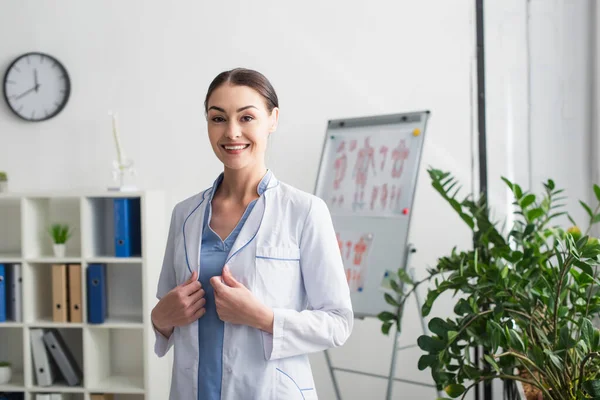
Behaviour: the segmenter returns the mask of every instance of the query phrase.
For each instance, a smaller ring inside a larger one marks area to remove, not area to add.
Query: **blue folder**
[[[114,231],[115,253],[115,257],[124,257],[141,256],[141,219],[140,214],[141,198],[113,198],[114,222]]]
[[[93,324],[99,324],[104,323],[107,315],[107,294],[106,271],[106,264],[90,264],[87,269],[87,296],[88,318],[88,323]]]
[[[4,264],[0,264],[0,322],[5,322],[6,320],[7,301],[6,290],[6,270]]]

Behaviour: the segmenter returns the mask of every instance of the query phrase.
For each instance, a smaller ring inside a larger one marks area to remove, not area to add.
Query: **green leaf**
[[[525,196],[520,200],[520,207],[524,209],[535,202],[536,196],[533,194],[529,194]]]
[[[550,360],[560,371],[563,368],[561,360],[556,354],[547,349],[545,349],[544,352],[550,359]]]
[[[448,331],[448,341],[449,343],[453,342],[456,337],[458,336],[458,332],[456,331]]]
[[[389,293],[385,293],[384,296],[387,303],[391,305],[396,307],[400,307],[400,305]]]
[[[511,347],[518,351],[523,352],[525,351],[525,347],[523,342],[521,338],[516,331],[511,329],[512,330],[509,330],[510,337],[509,339],[509,343]]]
[[[431,366],[437,361],[437,359],[436,355],[429,354],[425,354],[420,357],[418,363],[418,369],[422,371]]]
[[[386,322],[396,318],[396,315],[390,312],[385,311],[378,314],[378,317],[381,321]]]
[[[486,354],[485,356],[484,354],[484,359],[495,369],[497,373],[501,374],[502,373],[501,370],[496,362],[493,358]]]
[[[397,293],[402,294],[402,291],[395,279],[390,279],[389,283],[390,283],[391,288]]]
[[[432,337],[425,335],[423,335],[418,338],[417,343],[421,349],[427,352],[432,354],[436,354],[445,348],[445,344],[442,340]]]
[[[388,322],[383,323],[381,329],[383,334],[388,335],[388,334],[393,323],[392,321],[388,321]]]
[[[444,390],[451,398],[455,398],[462,395],[464,393],[465,389],[464,385],[458,384],[450,384],[452,385],[448,385]]]
[[[581,201],[579,201],[582,206],[586,211],[591,219],[592,217],[593,219],[593,215],[594,216],[591,208],[584,202],[580,200]]]
[[[403,283],[412,285],[414,284],[413,280],[411,278],[405,270],[401,268],[401,269],[398,270],[398,276]]]
[[[529,221],[533,221],[539,218],[545,214],[544,210],[540,208],[536,208],[527,212],[527,218]]]
[[[440,318],[438,317],[434,317],[436,318],[432,318],[428,325],[430,331],[434,333],[440,337],[445,338],[447,337],[448,332],[451,328],[449,324]]]
[[[593,185],[594,192],[598,201],[600,202],[600,186],[599,186],[596,184]]]
[[[583,383],[583,386],[586,391],[588,395],[593,396],[591,397],[596,398],[600,397],[600,380],[588,380]]]
[[[586,318],[583,318],[581,325],[581,338],[586,344],[589,348],[593,347],[594,334],[595,330],[590,320]]]
[[[509,269],[507,264],[502,270],[501,273],[501,277],[504,281],[508,275]]]

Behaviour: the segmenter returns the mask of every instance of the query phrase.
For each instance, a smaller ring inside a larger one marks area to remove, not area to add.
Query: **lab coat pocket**
[[[257,246],[256,251],[256,274],[255,287],[257,295],[262,299],[265,304],[274,307],[285,307],[289,306],[291,301],[301,284],[300,261],[300,252],[298,248],[292,247],[273,247]]]
[[[276,399],[289,400],[297,399],[301,400],[316,399],[318,398],[314,384],[310,367],[306,358],[302,357],[293,357],[282,361],[276,369]]]

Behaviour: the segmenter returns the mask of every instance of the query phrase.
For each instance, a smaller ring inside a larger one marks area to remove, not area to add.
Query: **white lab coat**
[[[227,263],[235,279],[245,285],[259,300],[274,310],[273,335],[248,326],[225,323],[224,329],[222,367],[222,400],[271,400],[318,399],[307,354],[339,346],[345,343],[353,329],[353,313],[349,290],[331,217],[324,201],[316,196],[299,190],[279,181],[272,174],[266,191],[260,196],[232,248]],[[202,268],[199,249],[201,241],[204,212],[213,195],[214,186],[177,204],[173,210],[164,260],[158,283],[157,295],[159,299],[176,286],[189,279],[192,270]],[[197,400],[199,351],[197,320],[189,325],[175,328],[168,340],[156,330],[155,353],[162,358],[174,344],[174,361],[170,394],[170,400]]]

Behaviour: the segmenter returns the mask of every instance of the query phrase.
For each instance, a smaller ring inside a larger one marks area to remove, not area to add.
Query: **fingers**
[[[185,282],[184,282],[183,286],[188,285],[195,281],[197,281],[198,275],[197,271],[195,269],[192,273],[192,274],[189,279]]]
[[[191,281],[191,277],[182,287],[181,292],[184,296],[189,296],[195,293],[200,290],[202,286],[200,282],[197,280]],[[193,272],[192,276],[196,275],[197,277],[197,272]]]
[[[218,294],[222,289],[224,285],[222,281],[222,277],[220,276],[213,276],[210,280],[211,286],[214,288],[215,294]]]

